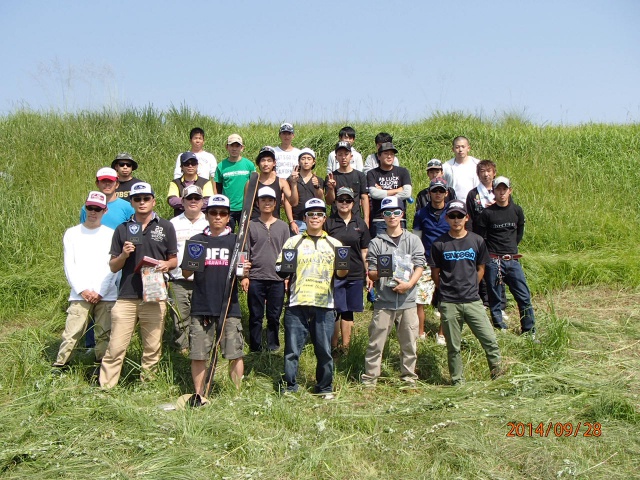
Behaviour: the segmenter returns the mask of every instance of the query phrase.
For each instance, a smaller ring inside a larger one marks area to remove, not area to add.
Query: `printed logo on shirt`
[[[164,228],[160,226],[156,226],[154,230],[151,232],[151,236],[152,240],[159,242],[164,241],[165,237],[166,239],[166,235],[164,232]]]
[[[393,175],[380,177],[377,180],[378,185],[384,190],[388,190],[395,189],[400,187],[399,182],[399,176]]]
[[[450,261],[467,260],[476,260],[476,253],[471,247],[467,250],[459,251],[452,251],[444,252],[444,260]]]
[[[229,266],[229,249],[225,248],[207,248],[207,253],[205,262],[205,266]]]

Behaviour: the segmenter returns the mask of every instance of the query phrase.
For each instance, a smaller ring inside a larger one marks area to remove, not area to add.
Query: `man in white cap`
[[[118,276],[109,269],[109,249],[114,231],[100,223],[107,210],[107,198],[102,192],[91,191],[85,203],[85,218],[83,222],[67,230],[64,235],[64,270],[71,289],[65,329],[62,335],[62,340],[56,360],[52,366],[57,369],[66,369],[74,347],[84,332],[91,314],[95,320],[95,335],[96,343],[95,350],[96,362],[100,362],[107,348],[111,326],[111,311],[117,296],[116,280]]]
[[[374,313],[369,328],[369,342],[365,356],[365,370],[361,377],[363,385],[374,388],[381,373],[382,355],[386,341],[393,325],[396,324],[397,336],[400,347],[401,379],[409,387],[415,386],[418,377],[415,372],[417,357],[418,320],[416,304],[416,285],[426,264],[423,245],[420,238],[402,228],[401,221],[404,215],[398,196],[390,196],[381,200],[379,214],[384,220],[387,229],[370,242],[367,254],[368,276],[374,282],[377,295],[374,305]],[[391,278],[381,276],[382,270],[388,268],[392,274]]]
[[[183,213],[171,219],[176,232],[178,253],[178,266],[182,263],[186,241],[197,234],[202,233],[208,224],[202,209],[204,200],[202,189],[196,184],[185,187],[182,193],[182,199]],[[191,299],[193,287],[193,280],[183,278],[180,266],[171,271],[174,280],[170,283],[172,296],[175,302],[175,309],[170,310],[173,321],[173,331],[172,346],[177,350],[186,353],[189,347],[189,334]]]
[[[129,202],[116,196],[116,191],[119,185],[117,172],[112,168],[105,167],[98,170],[96,177],[96,185],[99,191],[105,195],[107,203],[107,210],[103,213],[101,224],[115,230],[117,226],[126,221],[134,214],[134,210]],[[84,223],[86,219],[86,206],[83,206],[80,213],[80,223]]]
[[[112,311],[112,330],[108,348],[102,362],[100,374],[100,385],[104,388],[112,388],[118,383],[127,349],[136,325],[139,321],[143,350],[141,362],[141,379],[145,380],[154,373],[161,356],[161,344],[164,327],[165,302],[141,302],[143,295],[143,284],[140,265],[148,257],[156,261],[155,270],[166,274],[177,266],[177,242],[174,226],[168,221],[159,217],[153,210],[156,204],[154,191],[148,183],[140,182],[133,185],[130,194],[135,213],[129,221],[118,226],[113,236],[110,251],[111,258],[109,264],[112,272],[123,271],[118,294],[118,299]]]
[[[279,335],[280,319],[283,307],[285,292],[284,280],[277,273],[275,267],[277,256],[290,236],[287,224],[273,215],[277,201],[276,193],[273,188],[266,186],[260,188],[257,193],[257,204],[261,216],[250,221],[247,245],[247,251],[250,264],[250,271],[241,281],[242,288],[247,294],[247,301],[249,312],[249,347],[252,352],[262,352],[262,331],[263,319],[266,310],[267,329],[266,334],[267,349],[272,353],[280,349]]]
[[[194,285],[191,304],[190,347],[191,370],[195,393],[189,403],[193,406],[200,406],[205,392],[205,382],[207,362],[215,345],[215,338],[223,335],[220,341],[223,356],[229,361],[229,375],[236,387],[240,387],[244,372],[243,351],[244,339],[242,334],[241,313],[238,297],[237,282],[234,282],[227,317],[223,327],[223,321],[228,299],[219,294],[224,291],[229,271],[231,258],[237,238],[227,227],[230,215],[230,201],[225,195],[215,194],[209,200],[206,212],[208,226],[203,233],[193,236],[192,240],[204,243],[206,247],[206,258],[203,272],[194,272],[182,269],[183,277],[189,278],[194,274]]]
[[[276,264],[276,269],[281,277],[289,279],[289,294],[284,319],[285,338],[284,379],[286,392],[298,392],[299,386],[296,379],[300,355],[310,333],[317,362],[315,393],[327,400],[335,398],[332,392],[333,370],[333,361],[331,353],[331,342],[334,329],[335,319],[333,289],[334,278],[345,278],[348,274],[348,269],[337,269],[335,247],[342,246],[339,241],[329,236],[323,229],[326,217],[326,206],[323,200],[313,198],[305,203],[306,231],[288,239],[278,257]]]

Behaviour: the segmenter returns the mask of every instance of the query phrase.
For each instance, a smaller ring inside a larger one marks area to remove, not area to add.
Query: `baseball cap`
[[[337,143],[334,150],[336,153],[339,149],[343,148],[351,152],[352,148],[351,144],[349,142],[343,141],[341,141]]]
[[[227,145],[230,145],[234,143],[239,143],[240,145],[244,145],[242,137],[238,134],[233,134],[229,135],[227,139]]]
[[[427,164],[427,170],[434,169],[443,169],[443,167],[442,162],[438,159],[431,159]]]
[[[119,180],[118,179],[117,173],[113,168],[105,167],[98,170],[96,175],[97,181],[105,179],[115,181]]]
[[[184,188],[182,198],[186,198],[190,195],[198,195],[203,198],[203,192],[201,188],[197,185],[194,184]]]
[[[447,183],[443,177],[436,177],[430,182],[429,191],[430,191],[436,188],[441,188],[445,190],[446,192],[447,188]]]
[[[280,133],[285,132],[294,133],[294,128],[292,124],[290,123],[282,123],[279,130]]]
[[[139,182],[132,185],[130,193],[130,196],[134,196],[138,195],[149,194],[155,197],[155,194],[150,184],[143,182]]]
[[[350,198],[355,198],[355,194],[353,190],[351,188],[347,187],[341,187],[337,190],[336,194],[336,198],[341,197],[339,196],[346,195],[352,197]]]
[[[257,198],[270,197],[276,199],[276,193],[271,187],[265,186],[259,189],[257,193]]]
[[[381,205],[378,211],[379,212],[390,209],[396,209],[401,208],[399,202],[398,198],[396,196],[392,196],[390,197],[386,197],[381,201]]]
[[[398,153],[398,151],[393,144],[394,143],[388,142],[386,142],[381,144],[378,150],[378,153],[381,153],[385,151],[392,150],[395,152],[393,153]]]
[[[133,158],[130,153],[126,152],[122,152],[117,154],[111,165],[111,168],[115,168],[115,167],[118,162],[119,161],[123,160],[127,160],[131,162],[132,164],[132,171],[137,169],[138,168],[138,164]]]
[[[272,157],[275,161],[276,157],[276,154],[274,149],[270,146],[265,146],[260,149],[260,150],[255,162],[259,162],[260,159],[267,156]]]
[[[301,156],[305,154],[311,155],[314,159],[315,160],[316,159],[316,155],[315,151],[310,148],[306,147],[302,149],[301,148],[298,158],[299,160]]]
[[[84,206],[95,206],[99,207],[103,209],[107,207],[107,202],[106,197],[103,193],[96,191],[90,191],[88,195],[87,199]]]
[[[494,179],[493,183],[493,187],[494,189],[501,184],[504,184],[507,188],[511,188],[509,178],[503,176],[499,176]]]
[[[229,198],[223,195],[214,195],[210,197],[208,201],[207,208],[208,209],[212,207],[223,207],[229,209],[230,209],[230,203]]]
[[[447,206],[447,213],[452,212],[457,212],[461,213],[465,215],[467,214],[466,207],[465,203],[459,200],[452,200]]]
[[[188,151],[187,152],[183,152],[180,156],[180,160],[181,164],[187,163],[190,160],[195,159],[197,163],[198,161],[197,157],[194,152]]]
[[[313,199],[308,200],[305,204],[304,212],[306,213],[307,211],[319,209],[320,210],[326,211],[326,205],[324,201],[320,199],[316,198],[311,198]]]

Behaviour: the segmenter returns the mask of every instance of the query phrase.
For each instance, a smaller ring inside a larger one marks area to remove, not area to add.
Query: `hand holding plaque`
[[[283,249],[282,254],[282,261],[280,265],[280,273],[290,273],[292,274],[296,272],[297,260],[297,249]]]
[[[184,270],[198,272],[202,272],[204,271],[206,256],[206,245],[202,242],[187,240],[185,244],[183,259],[180,267]]]
[[[142,235],[143,231],[142,228],[142,224],[138,222],[126,222],[127,230],[127,236],[126,240],[137,246],[142,244]]]
[[[377,261],[378,277],[393,277],[393,256],[390,254],[382,254],[377,256]]]
[[[335,252],[335,271],[342,270],[350,270],[350,246],[337,246],[334,248]]]

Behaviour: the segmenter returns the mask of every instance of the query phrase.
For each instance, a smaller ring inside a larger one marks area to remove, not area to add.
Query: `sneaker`
[[[321,398],[326,401],[334,400],[335,399],[335,395],[332,393],[321,394]]]
[[[491,380],[495,380],[506,373],[505,367],[499,366],[491,370],[490,374],[491,378]]]
[[[57,364],[53,363],[51,367],[51,375],[56,376],[60,376],[66,373],[70,370],[70,366],[66,364],[62,365]]]
[[[503,320],[506,321],[510,320],[509,319],[509,317],[507,313],[503,310],[501,312]]]
[[[444,336],[437,333],[436,334],[436,344],[439,345],[446,345],[446,340]]]
[[[426,339],[426,333],[423,332],[423,333],[419,335],[419,339],[422,340]]]
[[[538,344],[540,344],[540,341],[536,339],[536,333],[532,331],[529,331],[521,333],[521,336],[529,340],[533,343]]]
[[[439,320],[440,318],[441,320],[441,313],[437,310],[435,310],[434,313],[435,318]]]

